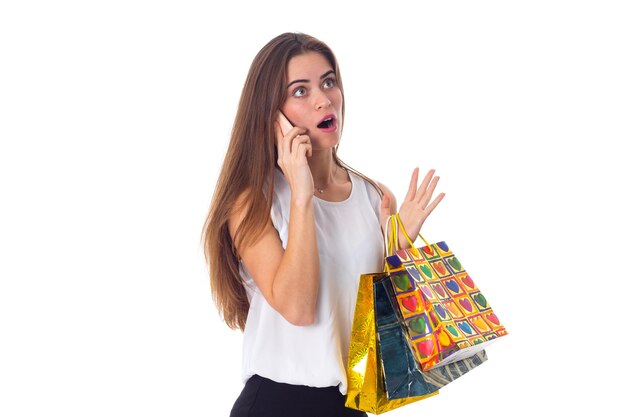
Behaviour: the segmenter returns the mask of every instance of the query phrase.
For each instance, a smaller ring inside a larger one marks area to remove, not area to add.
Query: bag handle
[[[394,215],[390,215],[386,220],[384,234],[384,254],[386,259],[393,252],[394,248],[393,244],[397,239],[397,224],[394,219]],[[388,229],[391,221],[391,231]]]
[[[400,218],[399,213],[397,213],[392,216],[395,217],[395,221],[399,227],[405,238],[409,244],[412,249],[416,249],[414,245],[414,243],[408,235]],[[419,238],[429,247],[431,246],[419,232],[418,234]],[[398,249],[399,245],[396,241],[396,250]],[[397,235],[396,238],[397,240]]]
[[[385,257],[383,261],[383,269],[385,273],[389,272],[388,263],[387,265],[386,258],[388,257],[395,251],[399,250],[399,236],[398,229],[399,229],[413,250],[417,250],[414,245],[414,243],[406,231],[398,213],[388,216],[385,225],[384,235],[385,243]],[[418,235],[425,244],[429,247],[431,246],[419,232]],[[389,226],[391,223],[391,229]]]
[[[394,251],[399,250],[399,241],[398,228],[399,228],[412,249],[416,249],[412,240],[408,235],[398,214],[388,216],[385,224],[384,237],[385,242],[384,249],[385,257],[388,257]],[[418,235],[428,248],[431,246],[419,232]],[[389,223],[392,222],[391,233],[389,233]]]
[[[397,248],[397,223],[395,220],[394,215],[391,215],[386,218],[384,233],[384,253],[383,264],[382,268],[384,273],[389,273],[389,268],[388,264],[386,260],[394,250],[394,242]],[[389,228],[391,222],[391,230]]]

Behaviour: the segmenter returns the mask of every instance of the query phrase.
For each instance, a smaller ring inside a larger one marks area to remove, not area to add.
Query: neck
[[[308,160],[316,189],[321,190],[325,189],[330,184],[334,182],[338,170],[338,166],[333,157],[331,148],[318,151],[314,151],[312,156]]]

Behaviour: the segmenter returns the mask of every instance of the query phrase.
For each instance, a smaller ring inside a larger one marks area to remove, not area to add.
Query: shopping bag
[[[379,341],[380,355],[383,367],[385,390],[389,399],[395,399],[428,394],[434,392],[475,368],[487,360],[487,355],[483,350],[468,358],[427,371],[422,371],[420,365],[416,360],[404,332],[402,321],[398,319],[392,301],[395,297],[388,274],[374,283],[376,325]]]
[[[347,378],[348,384],[345,406],[374,414],[380,414],[437,394],[436,390],[426,395],[403,398],[389,399],[385,390],[382,365],[379,352],[379,346],[377,338],[374,302],[374,282],[383,279],[387,274],[361,274],[357,298],[349,350],[347,368]]]
[[[456,256],[444,241],[431,245],[424,241],[427,246],[416,248],[406,233],[398,215],[391,216],[392,225],[391,240],[397,241],[398,231],[402,232],[411,246],[409,249],[396,249],[393,254],[386,259],[395,300],[393,304],[401,319],[405,336],[416,359],[420,363],[422,371],[426,371],[471,357],[482,350],[496,339],[508,333],[477,286]]]
[[[412,352],[403,328],[403,321],[399,317],[393,304],[396,300],[387,266],[384,273],[361,275],[353,323],[347,370],[348,380],[348,389],[346,406],[378,414],[382,413],[437,394],[439,389],[473,369],[486,361],[487,357],[484,351],[454,363],[426,372],[422,371]],[[391,253],[392,244],[388,242],[385,258]],[[393,238],[397,239],[394,226]],[[385,240],[390,235],[386,231]]]

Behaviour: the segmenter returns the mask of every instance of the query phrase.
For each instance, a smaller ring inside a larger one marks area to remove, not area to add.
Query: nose
[[[315,106],[316,110],[320,110],[324,108],[328,107],[332,104],[330,100],[325,93],[320,93],[317,98]]]

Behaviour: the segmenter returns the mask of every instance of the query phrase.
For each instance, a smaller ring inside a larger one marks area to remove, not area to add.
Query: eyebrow
[[[304,79],[299,79],[297,80],[291,81],[287,86],[287,88],[296,83],[300,83],[301,82],[306,83],[310,82],[310,80]],[[334,70],[330,70],[320,76],[320,80],[325,78],[326,77],[331,74],[335,74],[335,72]]]

